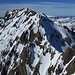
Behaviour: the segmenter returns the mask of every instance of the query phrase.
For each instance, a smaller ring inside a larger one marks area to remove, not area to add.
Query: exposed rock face
[[[27,9],[23,9],[19,10],[19,9],[14,10],[11,12],[6,12],[3,23],[1,22],[0,24],[4,27],[1,27],[0,34],[0,71],[1,75],[54,75],[52,74],[59,75],[70,75],[74,73],[75,71],[75,51],[73,45],[74,47],[74,39],[72,37],[71,33],[69,32],[63,27],[56,26],[44,13],[38,13],[28,8]]]

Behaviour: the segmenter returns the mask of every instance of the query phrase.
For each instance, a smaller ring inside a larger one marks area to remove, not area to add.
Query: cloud
[[[6,11],[10,11],[14,9],[28,8],[30,8],[38,12],[43,12],[48,15],[53,16],[74,16],[75,14],[75,5],[73,4],[57,3],[49,2],[38,2],[40,3],[36,3],[32,4],[34,3],[24,4],[1,4],[0,7],[0,16],[4,16],[4,15]]]

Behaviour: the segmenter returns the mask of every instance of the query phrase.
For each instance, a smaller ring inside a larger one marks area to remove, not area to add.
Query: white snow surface
[[[42,56],[41,58],[41,62],[40,69],[39,68],[40,75],[48,75],[46,73],[49,67],[50,63],[50,54],[48,53],[47,52],[46,56]]]

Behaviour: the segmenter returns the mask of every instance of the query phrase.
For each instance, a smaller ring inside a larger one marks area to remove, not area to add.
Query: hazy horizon
[[[33,0],[30,1],[32,2],[29,1],[28,3],[27,0],[26,1],[26,2],[23,0],[19,1],[14,2],[16,1],[15,0],[11,1],[12,0],[7,0],[7,2],[5,1],[6,2],[0,1],[0,17],[3,17],[5,15],[6,11],[11,11],[15,9],[29,8],[30,8],[35,11],[38,12],[42,12],[46,14],[46,15],[53,16],[75,16],[75,3],[74,5],[75,1],[74,2],[69,0],[68,1],[67,3],[65,0],[62,1],[58,0],[57,1],[57,2],[54,0],[53,2],[51,1],[46,1],[44,0],[44,3],[43,1],[39,1],[35,0],[38,2],[36,2]],[[24,1],[24,4],[23,2]]]

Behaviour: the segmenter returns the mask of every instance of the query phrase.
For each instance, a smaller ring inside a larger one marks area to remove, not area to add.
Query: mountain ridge
[[[33,10],[32,10],[29,8],[25,8],[21,9],[16,9],[12,11],[9,12],[7,11],[4,18],[0,24],[0,29],[1,27],[0,34],[0,52],[1,50],[0,57],[1,55],[0,62],[0,67],[1,75],[35,75],[69,75],[74,73],[75,71],[75,67],[74,63],[75,61],[75,52],[73,47],[75,44],[74,45],[74,40],[75,39],[71,38],[75,36],[72,34],[66,29],[62,26],[55,25],[57,24],[56,22],[56,24],[43,13],[38,13]],[[71,66],[74,65],[74,68]],[[69,56],[70,54],[70,58]]]

